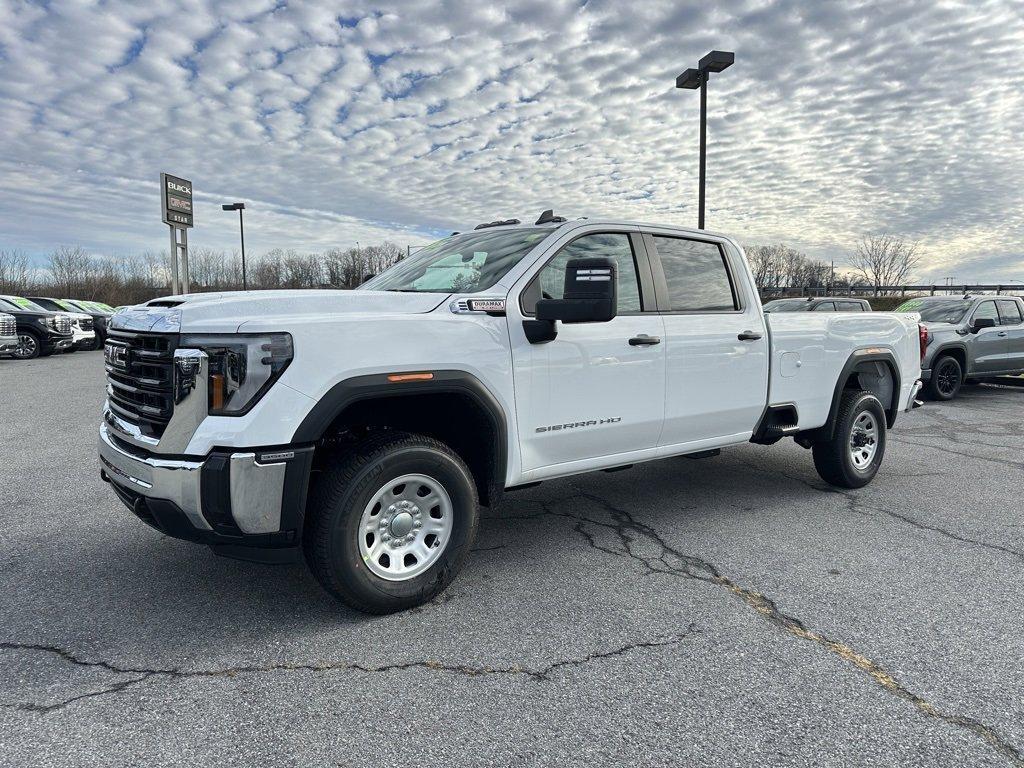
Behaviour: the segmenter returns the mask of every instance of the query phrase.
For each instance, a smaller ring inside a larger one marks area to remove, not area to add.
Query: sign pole
[[[182,239],[181,246],[182,250],[181,254],[182,278],[182,293],[185,294],[189,293],[190,287],[188,253],[188,242],[187,229],[183,228],[180,230]]]
[[[175,226],[169,226],[170,238],[170,259],[171,281],[171,295],[177,295],[180,289],[179,282],[178,255],[177,240]]]

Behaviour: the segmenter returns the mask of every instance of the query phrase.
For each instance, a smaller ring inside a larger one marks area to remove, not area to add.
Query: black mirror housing
[[[974,320],[972,326],[972,332],[976,333],[983,329],[996,327],[996,321],[992,318],[979,318]]]
[[[616,317],[617,301],[617,278],[615,262],[609,258],[597,257],[571,259],[566,266],[563,299],[541,299],[536,304],[536,316],[538,320],[554,321],[559,320],[566,323],[599,322],[608,322]]]

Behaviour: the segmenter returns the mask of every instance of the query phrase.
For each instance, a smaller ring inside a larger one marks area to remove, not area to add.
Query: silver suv
[[[948,400],[955,397],[963,383],[1000,375],[1024,374],[1024,300],[1018,297],[965,295],[961,297],[924,297],[910,300],[897,307],[896,312],[918,312],[928,334],[926,351],[922,361],[922,380],[927,383],[926,391],[933,399]]]

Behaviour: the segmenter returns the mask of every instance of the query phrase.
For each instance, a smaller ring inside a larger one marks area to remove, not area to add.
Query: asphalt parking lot
[[[820,483],[807,452],[788,441],[773,447],[743,446],[706,460],[668,460],[617,473],[579,477],[508,495],[504,508],[487,512],[471,561],[450,589],[426,607],[385,618],[355,614],[328,599],[302,565],[264,566],[219,559],[204,548],[162,537],[132,517],[100,479],[93,445],[103,393],[102,353],[84,352],[24,362],[0,360],[0,764],[5,766],[110,765],[807,765],[1024,765],[1024,640],[1020,580],[1024,570],[1024,387],[966,387],[959,400],[901,415],[877,481],[861,491],[839,492]]]

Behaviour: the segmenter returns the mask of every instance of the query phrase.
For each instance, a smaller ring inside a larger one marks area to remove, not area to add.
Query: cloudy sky
[[[166,227],[159,222],[159,171],[192,179],[198,204],[191,245],[236,247],[236,221],[218,208],[221,201],[247,201],[247,246],[256,252],[278,246],[313,250],[389,239],[414,244],[477,222],[513,216],[531,221],[545,207],[570,217],[604,215],[693,226],[696,220],[698,93],[674,89],[674,77],[711,48],[736,50],[736,65],[712,81],[709,96],[709,225],[751,244],[781,241],[841,265],[860,235],[889,232],[919,241],[927,260],[916,277],[1024,281],[1024,3],[1019,0],[736,0],[583,0],[363,2],[184,1],[84,2],[0,0],[0,247],[22,249],[39,259],[56,244],[80,244],[99,254],[166,248]]]

